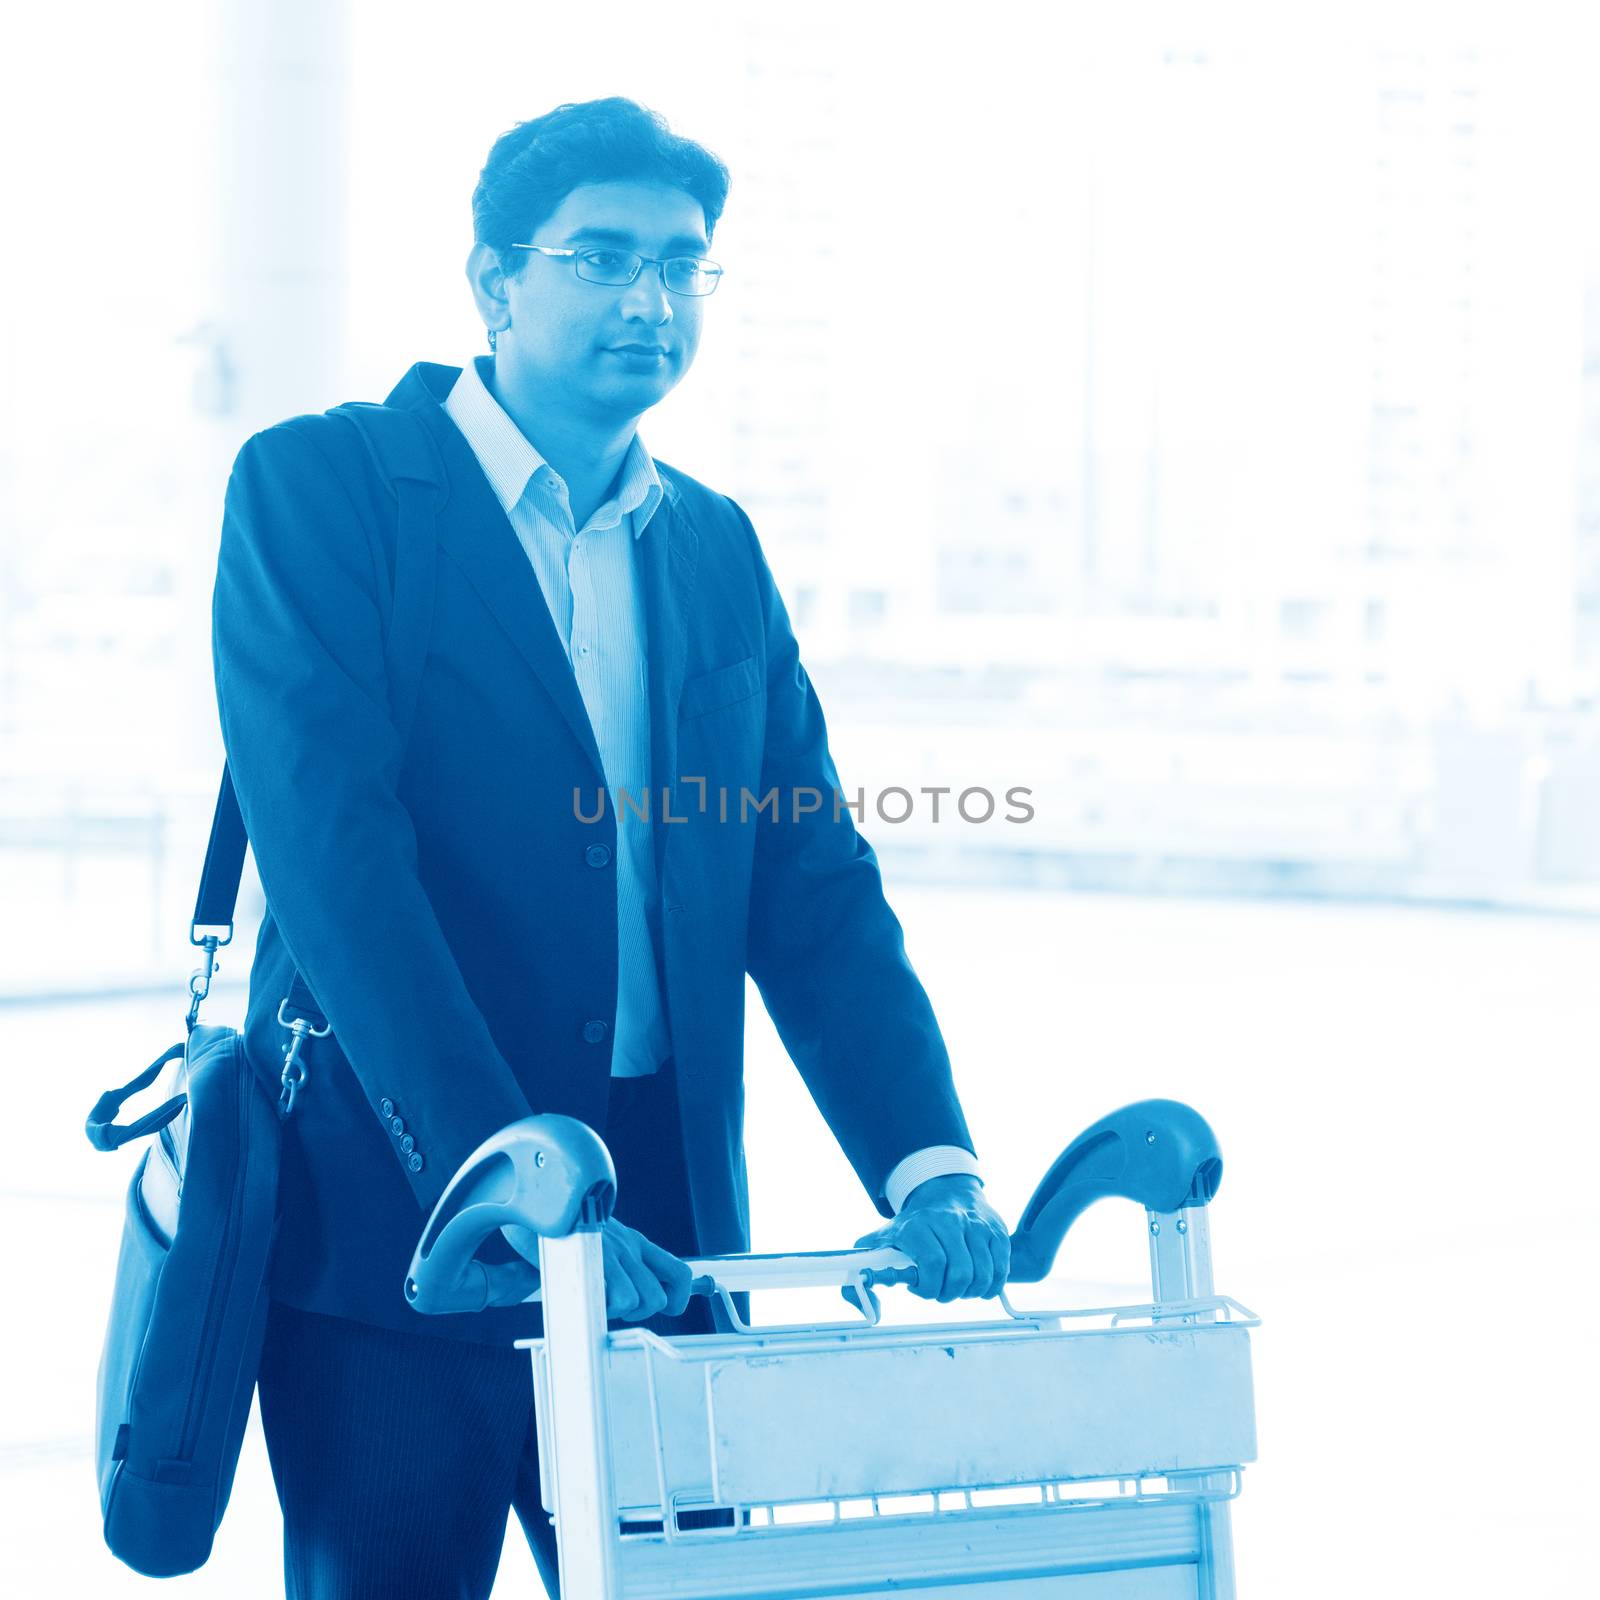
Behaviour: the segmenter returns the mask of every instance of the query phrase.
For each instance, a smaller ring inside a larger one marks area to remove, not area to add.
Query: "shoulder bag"
[[[96,1455],[105,1542],[132,1569],[155,1578],[193,1571],[206,1561],[228,1500],[255,1389],[263,1340],[277,1215],[281,1128],[306,1080],[304,1041],[330,1032],[326,1020],[298,972],[277,1014],[288,1035],[277,1103],[247,1061],[239,1030],[197,1022],[220,948],[230,942],[247,838],[231,775],[225,765],[190,932],[205,963],[191,976],[186,1035],[133,1080],[99,1098],[85,1125],[91,1144],[110,1151],[140,1137],[150,1139],[129,1186],[111,1309],[98,1375]],[[371,404],[334,408],[357,428],[396,500],[396,557],[393,604],[385,651],[393,718],[404,739],[409,737],[433,611],[435,493],[444,486],[442,462],[423,421],[410,413]],[[170,1092],[162,1105],[125,1125],[114,1121],[126,1101],[166,1073]]]

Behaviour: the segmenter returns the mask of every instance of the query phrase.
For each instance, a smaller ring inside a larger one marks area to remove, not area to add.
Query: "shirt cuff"
[[[957,1174],[979,1177],[978,1161],[971,1152],[960,1146],[930,1146],[914,1152],[899,1162],[891,1172],[885,1184],[884,1195],[893,1212],[898,1214],[912,1191],[917,1185],[934,1177]]]

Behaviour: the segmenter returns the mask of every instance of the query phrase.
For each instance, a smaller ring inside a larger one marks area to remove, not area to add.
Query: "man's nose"
[[[624,290],[621,305],[623,316],[630,320],[639,320],[654,326],[669,322],[673,315],[670,298],[664,286],[664,267],[647,261],[643,264],[637,277]]]

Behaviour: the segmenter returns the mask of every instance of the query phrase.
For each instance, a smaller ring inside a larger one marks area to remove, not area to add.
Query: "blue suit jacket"
[[[304,1308],[407,1329],[494,1340],[538,1329],[532,1308],[422,1321],[403,1301],[402,1280],[424,1216],[460,1162],[490,1133],[534,1110],[560,1112],[604,1128],[616,994],[615,817],[584,823],[603,777],[585,708],[533,571],[470,448],[440,406],[458,369],[416,365],[386,402],[418,414],[436,442],[448,482],[437,509],[436,605],[412,734],[404,749],[389,714],[383,650],[394,564],[395,506],[350,424],[330,415],[293,418],[247,441],[229,483],[214,599],[214,660],[224,743],[268,903],[252,975],[246,1037],[256,1068],[275,1083],[283,1038],[275,1013],[297,965],[335,1030],[309,1050],[310,1078],[290,1122],[275,1294]],[[735,503],[663,464],[664,500],[637,548],[647,624],[654,800],[667,785],[679,823],[653,823],[662,902],[654,930],[679,1086],[687,1168],[701,1253],[750,1248],[742,1132],[745,973],[749,971],[819,1108],[882,1214],[884,1179],[903,1156],[932,1143],[971,1146],[938,1027],[883,894],[876,859],[847,811],[833,820],[834,772],[820,706],[750,522]],[[738,813],[741,788],[760,796],[778,787],[784,815]],[[790,792],[808,786],[827,796],[820,812],[792,821]]]

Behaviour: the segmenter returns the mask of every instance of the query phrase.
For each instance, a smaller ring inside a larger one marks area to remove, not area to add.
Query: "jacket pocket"
[[[680,701],[679,718],[680,723],[756,696],[763,688],[762,674],[755,657],[750,656],[728,666],[715,669],[686,680]]]

